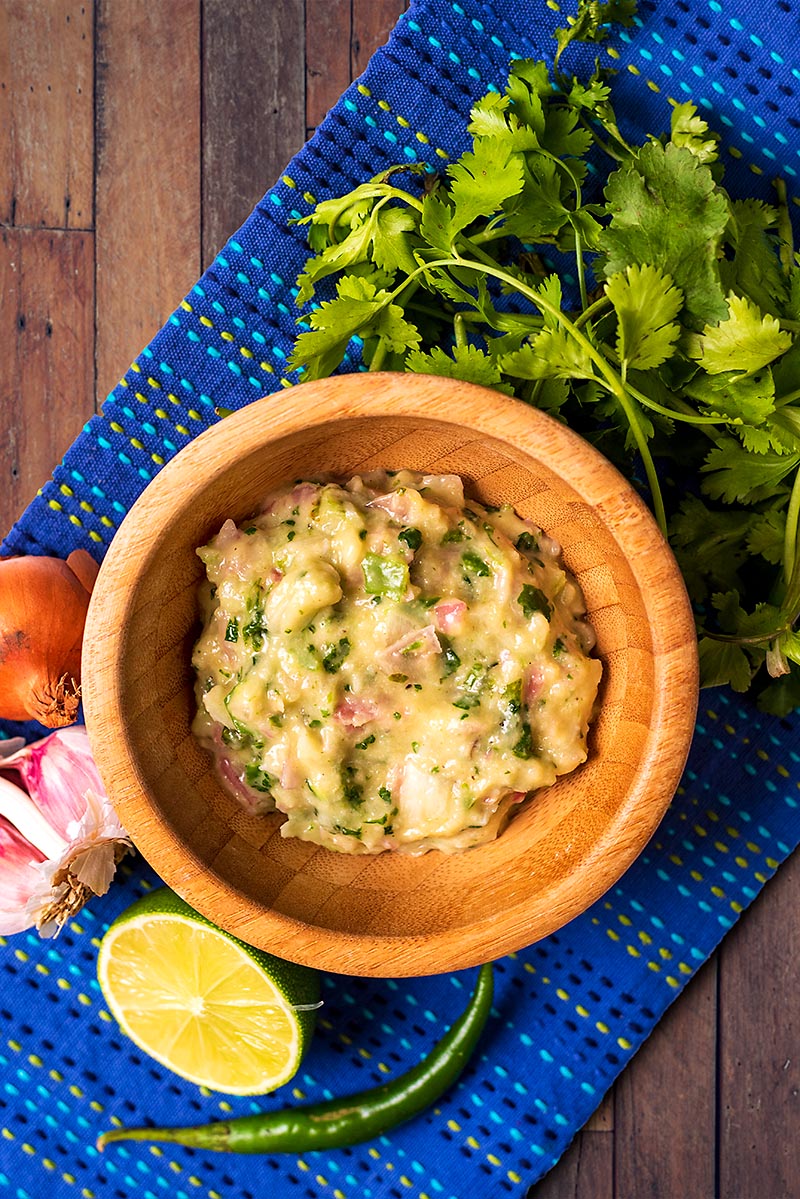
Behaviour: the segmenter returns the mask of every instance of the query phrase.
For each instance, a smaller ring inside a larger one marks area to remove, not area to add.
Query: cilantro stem
[[[498,216],[492,219],[484,230],[477,231],[471,234],[469,240],[474,245],[484,244],[507,237],[508,235],[503,227],[499,222],[505,220],[506,216],[505,212],[501,212]]]
[[[740,645],[762,646],[772,641],[783,633],[790,631],[793,626],[794,620],[787,620],[786,622],[764,634],[741,636],[734,634],[723,634],[708,630],[702,626],[698,626],[698,635],[714,641]]]
[[[471,237],[469,238],[463,236],[458,240],[469,249],[479,261],[480,264],[491,268],[496,268],[496,260],[480,248]],[[456,265],[462,267],[475,268],[477,264],[469,261],[461,259],[458,245],[454,244],[452,248],[456,260],[450,262],[450,266]],[[510,279],[515,287],[517,286],[516,281],[505,275],[505,279]]]
[[[784,576],[788,584],[793,576],[797,552],[798,529],[800,522],[800,467],[795,474],[787,512],[784,539],[783,564]]]
[[[625,149],[625,155],[621,154],[606,141],[601,138],[591,121],[581,114],[579,121],[582,127],[590,133],[595,144],[609,157],[621,164],[627,161],[633,156],[631,149],[620,136],[609,126],[603,125],[620,144]]]
[[[423,315],[436,320],[438,322],[442,322],[448,315],[452,315],[452,311],[446,307],[437,309],[432,306],[419,302],[415,300],[412,305],[407,303],[407,307],[413,308],[414,314]],[[484,320],[483,314],[478,313],[459,313],[463,320]]]
[[[578,271],[578,279],[582,310],[588,306],[588,297],[585,276],[585,268],[583,256],[583,249],[581,237],[577,226],[573,225],[573,229],[575,244],[575,251],[576,263]]]
[[[386,340],[380,339],[373,354],[368,368],[370,372],[380,370],[385,360],[388,348]]]
[[[687,423],[693,423],[698,425],[701,431],[711,440],[717,444],[721,441],[719,434],[715,434],[709,426],[718,426],[726,423],[725,421],[715,418],[701,418],[695,413],[687,402],[682,399],[679,395],[675,394],[672,398],[675,405],[682,412]]]
[[[645,407],[670,419],[694,425],[719,425],[725,423],[721,418],[677,411],[663,406],[645,395],[632,385],[626,376],[624,381],[627,391]]]
[[[789,211],[786,184],[782,178],[778,177],[772,182],[777,194],[778,201],[777,212],[778,210],[777,227],[779,242],[779,256],[784,274],[788,276],[792,271],[794,263],[794,239],[792,223]]]
[[[464,348],[467,346],[467,339],[465,327],[465,323],[460,313],[455,316],[454,321],[455,342],[457,347]]]
[[[590,305],[587,308],[585,305],[583,311],[578,315],[574,321],[575,328],[579,328],[585,324],[605,309],[611,307],[611,302],[606,295],[602,295]]]
[[[643,463],[651,493],[656,520],[663,534],[667,536],[667,525],[666,514],[656,469],[647,444],[647,438],[635,409],[620,377],[594,345],[557,306],[539,292],[529,287],[492,263],[478,266],[485,273],[512,287],[542,311],[553,317],[562,327],[581,347],[597,368],[604,384],[617,400],[627,420]],[[454,260],[425,264],[429,267],[443,265],[475,268],[479,265],[462,259],[454,247]]]
[[[574,189],[574,206],[573,213],[578,213],[583,207],[582,193],[579,179],[567,163],[542,147],[539,147],[539,154],[545,159],[551,161],[556,169],[562,171],[569,177]],[[588,298],[585,277],[585,266],[583,256],[583,248],[581,236],[577,225],[572,224],[575,246],[575,256],[582,310],[588,307]]]

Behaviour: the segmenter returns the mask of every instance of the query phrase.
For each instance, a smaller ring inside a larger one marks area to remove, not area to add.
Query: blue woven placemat
[[[139,857],[126,867],[108,896],[80,914],[55,943],[19,933],[0,948],[0,1193],[27,1199],[71,1197],[255,1199],[464,1199],[468,1196],[519,1196],[554,1163],[674,998],[800,838],[800,723],[765,717],[728,691],[704,692],[693,749],[681,787],[656,837],[615,889],[559,934],[497,964],[495,1009],[478,1054],[453,1092],[425,1116],[385,1138],[350,1150],[260,1159],[232,1158],[153,1146],[114,1146],[99,1156],[93,1141],[114,1115],[124,1121],[188,1122],[356,1090],[402,1071],[425,1054],[466,1001],[473,972],[396,982],[325,976],[323,1017],[313,1049],[292,1086],[259,1104],[204,1094],[141,1056],[105,1012],[95,977],[97,941],[112,918],[158,879]],[[303,234],[287,220],[398,160],[446,162],[467,146],[464,129],[470,104],[490,86],[502,88],[511,56],[552,57],[551,29],[563,19],[540,0],[419,0],[401,20],[394,34],[130,369],[3,544],[4,553],[65,553],[81,545],[100,559],[128,508],[162,464],[215,419],[214,405],[235,408],[280,387],[295,329],[293,281],[305,257]],[[676,4],[642,5],[641,25],[584,56],[620,68],[616,105],[634,137],[668,126],[668,99],[693,99],[725,135],[726,179],[732,194],[769,194],[769,179],[780,173],[795,191],[800,153],[796,16],[784,0],[676,0]]]

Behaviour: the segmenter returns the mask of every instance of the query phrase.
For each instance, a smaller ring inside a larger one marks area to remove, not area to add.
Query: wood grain
[[[615,1124],[614,1101],[614,1093],[612,1088],[608,1093],[588,1121],[584,1128],[590,1131],[613,1131]]]
[[[720,953],[719,1082],[719,1196],[741,1199],[792,1198],[800,1193],[800,1021],[797,1004],[800,931],[797,916],[800,887],[800,860],[796,855],[785,864],[723,944]]]
[[[351,61],[353,28],[351,0],[306,0],[305,51],[306,86],[305,109],[306,135],[310,135],[348,86],[352,77]]]
[[[0,452],[0,517],[5,528],[10,526],[50,474],[94,408],[93,246],[91,234],[0,228]]]
[[[145,0],[97,0],[97,91],[96,232],[97,382],[101,397],[115,385],[135,356],[161,326],[200,273],[200,0],[171,0],[170,4],[154,5]]]
[[[203,259],[207,265],[277,178],[292,155],[301,148],[305,138],[304,6],[294,0],[234,0],[203,0]]]
[[[714,960],[703,967],[689,985],[693,1002],[684,1004],[680,998],[661,1021],[658,1036],[647,1041],[618,1080],[615,1090],[615,1169],[616,1191],[619,1196],[645,1196],[649,1199],[673,1199],[684,1194],[695,1199],[715,1199],[716,1041],[717,966]],[[732,1199],[738,1194],[734,1189],[725,1198]]]
[[[579,1132],[555,1168],[537,1184],[528,1189],[526,1199],[615,1199],[614,1176],[614,1137],[610,1131],[587,1130]],[[644,1192],[627,1192],[628,1199],[644,1199]]]
[[[408,7],[407,0],[353,0],[353,35],[351,59],[351,72],[354,79],[363,73],[371,56],[377,48],[385,43],[401,15]]]
[[[4,0],[0,7],[0,224],[61,229],[90,229],[93,224],[93,4],[71,0],[49,0],[45,3],[28,3],[23,0]]]

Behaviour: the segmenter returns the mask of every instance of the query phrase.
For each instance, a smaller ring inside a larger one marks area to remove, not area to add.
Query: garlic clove
[[[31,896],[41,885],[40,867],[43,855],[36,849],[11,825],[0,817],[0,934],[7,935],[22,931],[31,926],[33,922],[26,910]]]
[[[7,779],[0,777],[0,815],[14,827],[30,845],[36,847],[45,858],[59,858],[67,848],[68,843],[51,825],[44,814],[27,793]]]
[[[4,759],[0,764],[1,769],[17,769],[23,784],[48,821],[63,839],[70,840],[69,826],[82,819],[86,810],[86,793],[90,791],[102,794],[105,790],[92,758],[85,726],[76,726],[60,729]]]
[[[119,860],[134,848],[106,795],[93,760],[84,726],[75,726],[55,731],[42,740],[0,758],[0,772],[16,770],[27,792],[0,774],[0,864],[4,869],[0,884],[0,932],[17,932],[34,925],[44,937],[52,936],[94,896],[107,893]]]

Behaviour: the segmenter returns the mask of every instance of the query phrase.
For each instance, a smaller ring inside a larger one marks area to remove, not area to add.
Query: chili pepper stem
[[[106,1145],[121,1140],[165,1141],[210,1151],[253,1153],[301,1152],[309,1150],[338,1148],[373,1139],[420,1114],[449,1089],[463,1071],[479,1039],[490,1012],[493,995],[493,966],[489,963],[482,966],[468,1006],[424,1060],[398,1078],[376,1088],[318,1104],[261,1113],[203,1125],[168,1128],[115,1128],[100,1135],[96,1147],[102,1151]]]

